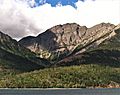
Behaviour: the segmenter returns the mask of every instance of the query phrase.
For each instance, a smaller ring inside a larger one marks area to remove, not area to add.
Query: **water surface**
[[[35,88],[31,89],[0,89],[0,95],[120,95],[120,89],[46,89]]]

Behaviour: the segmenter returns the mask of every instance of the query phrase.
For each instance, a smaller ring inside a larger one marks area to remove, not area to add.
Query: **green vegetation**
[[[66,57],[68,55],[69,51],[65,50],[67,51],[61,51],[55,52],[51,52],[51,55],[48,60],[52,62],[53,63],[55,63]]]
[[[35,71],[27,73],[25,73],[17,75],[12,75],[8,77],[7,76],[0,80],[0,87],[13,87],[11,88],[18,87],[16,88],[24,87],[24,88],[28,87],[32,87],[53,88],[59,87],[60,88],[66,88],[70,87],[71,88],[75,87],[75,88],[79,87],[83,88],[90,87],[120,87],[120,68],[117,68],[108,66],[104,66],[92,64],[87,65],[83,64],[85,65],[76,66],[66,67],[50,68],[42,70]]]
[[[116,35],[109,39],[108,39],[101,43],[98,47],[100,49],[109,49],[120,50],[120,29],[119,29],[115,31],[116,33]]]
[[[77,88],[98,87],[120,87],[120,36],[119,31],[117,31],[115,36],[111,38],[106,40],[102,43],[96,48],[87,50],[86,52],[79,54],[73,55],[76,53],[94,43],[94,41],[89,43],[85,46],[79,45],[69,54],[69,52],[67,51],[55,53],[50,53],[47,51],[40,52],[40,56],[41,55],[45,57],[49,60],[53,62],[51,65],[47,60],[40,58],[38,58],[36,54],[27,49],[22,46],[19,45],[16,41],[9,37],[5,37],[0,39],[0,87],[2,88],[4,87],[9,88],[7,87],[15,88],[13,87],[22,88],[30,87],[53,88]],[[68,67],[58,67],[60,66],[70,66]],[[46,67],[51,67],[51,68],[42,69]],[[6,35],[1,36],[2,37]]]
[[[0,34],[0,58],[1,60],[3,56],[4,59],[4,57],[8,57],[14,55],[13,59],[14,58],[12,61],[14,62],[15,61],[16,63],[16,60],[21,60],[22,61],[21,57],[22,59],[23,57],[23,60],[29,60],[29,63],[33,62],[31,63],[42,65],[42,67],[48,67],[46,66],[50,65],[50,63],[42,59],[37,57],[37,55],[33,52],[32,52],[28,49],[23,46],[20,45],[17,41],[13,39],[9,36],[5,34],[4,35],[1,31]],[[15,56],[19,57],[21,58],[17,59],[19,58],[15,59],[16,57]],[[24,61],[23,62],[24,65]],[[19,63],[18,61],[17,63]]]
[[[0,34],[0,77],[1,75],[0,79],[8,74],[9,76],[9,74],[13,74],[25,72],[41,69],[42,67],[42,69],[49,66],[50,64],[47,60],[40,58],[37,57],[35,53],[32,52],[28,49],[24,47],[19,44],[18,43],[18,42],[7,35],[2,33],[1,31]]]
[[[25,72],[28,71],[32,71],[37,69],[44,68],[44,67],[29,60],[23,57],[15,55],[4,50],[0,49],[0,76],[2,73],[2,75],[6,75],[8,73]],[[3,74],[4,72],[6,74]]]
[[[8,52],[13,53],[13,54],[25,57],[30,57],[35,56],[35,53],[31,52],[29,52],[31,51],[27,49],[20,45],[19,45],[17,41],[12,39],[12,38],[6,35],[2,34],[3,36],[4,37],[0,39],[0,48],[7,51]],[[21,51],[22,51],[22,52],[21,53]]]

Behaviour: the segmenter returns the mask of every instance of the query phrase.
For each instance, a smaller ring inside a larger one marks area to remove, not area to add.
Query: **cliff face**
[[[69,23],[62,25],[58,25],[51,28],[45,31],[44,33],[40,34],[36,37],[27,37],[20,40],[19,43],[24,46],[28,48],[32,51],[35,52],[41,56],[39,57],[43,57],[48,58],[52,56],[50,55],[54,55],[53,54],[59,57],[60,55],[64,53],[65,56],[75,53],[83,52],[84,51],[92,47],[92,48],[98,45],[106,39],[107,39],[115,35],[115,32],[113,31],[115,27],[115,25],[108,23],[102,23],[94,26],[90,28],[88,28],[85,26],[81,26],[75,23]]]
[[[63,59],[58,62],[55,63],[56,66],[69,66],[73,65],[88,64],[96,64],[108,66],[115,67],[119,68],[120,66],[120,25],[117,25],[114,29],[112,33],[116,34],[115,35],[111,37],[110,36],[110,35],[105,37],[108,38],[101,42],[100,44],[95,47],[97,48],[92,48],[88,50],[85,50],[87,51],[79,54],[75,54],[67,57]]]

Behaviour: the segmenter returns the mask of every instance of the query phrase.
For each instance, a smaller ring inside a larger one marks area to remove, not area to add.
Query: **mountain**
[[[24,46],[34,52],[38,54],[38,56],[52,60],[60,60],[67,56],[73,55],[74,54],[83,52],[90,48],[94,48],[96,47],[106,39],[110,38],[115,35],[115,32],[113,30],[115,27],[115,25],[108,23],[102,23],[94,26],[90,28],[88,28],[85,26],[81,26],[75,23],[69,23],[62,25],[58,25],[51,28],[47,30],[43,33],[38,35],[39,36],[33,37],[32,36],[26,37],[24,38],[19,41],[19,45],[20,44]]]
[[[33,71],[34,70],[44,68],[48,66],[49,65],[51,64],[46,60],[41,58],[36,57],[35,53],[32,52],[28,49],[24,47],[19,44],[18,43],[17,41],[13,39],[9,36],[0,32],[0,72],[4,73],[17,72]]]
[[[85,52],[77,54],[67,57],[60,61],[56,63],[56,66],[69,66],[73,65],[88,64],[94,64],[105,65],[114,67],[118,67],[119,69],[120,65],[120,25],[116,26],[113,30],[113,31],[115,35],[106,39],[95,48],[88,48],[90,49]]]
[[[94,26],[90,28],[88,28],[85,26],[81,26],[75,23],[67,23],[67,24],[55,26],[47,30],[43,33],[35,37],[31,36],[26,37],[22,39],[18,42],[14,40],[10,37],[0,32],[0,87],[7,87],[14,88],[12,87],[20,88],[20,87],[24,88],[29,87],[34,88],[38,87],[43,88],[79,88],[100,87],[105,88],[119,88],[120,86],[120,25],[115,26],[115,25],[108,23],[102,23]],[[46,59],[49,59],[52,64],[47,61]],[[15,75],[14,72],[18,72]],[[46,68],[44,67],[49,67],[50,68]],[[40,69],[44,68],[46,69]],[[32,72],[27,72],[30,71]],[[4,75],[7,74],[6,76]]]
[[[107,39],[101,43],[98,47],[102,49],[102,48],[107,49],[113,49],[120,50],[120,24],[118,25],[114,28],[115,35],[111,38],[109,39]]]

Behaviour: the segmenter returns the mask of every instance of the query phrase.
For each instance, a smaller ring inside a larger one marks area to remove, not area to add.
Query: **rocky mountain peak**
[[[77,29],[81,27],[79,24],[73,23],[68,23],[61,25],[57,25],[49,29],[50,30],[55,33],[64,33],[76,31]]]
[[[50,57],[52,53],[53,54],[56,54],[54,53],[60,54],[64,52],[65,53],[69,54],[73,52],[75,50],[76,52],[76,49],[82,49],[78,51],[82,51],[86,50],[86,46],[87,48],[90,43],[91,45],[91,46],[89,47],[95,46],[99,44],[106,39],[116,34],[112,32],[115,27],[115,25],[108,23],[101,23],[90,28],[88,28],[85,26],[80,26],[79,24],[73,23],[66,23],[68,24],[58,25],[53,27],[47,30],[43,33],[40,34],[36,37],[29,37],[29,39],[25,38],[22,39],[18,42],[28,48],[32,51],[33,51],[37,53],[42,57]],[[83,50],[82,47],[85,47]],[[94,45],[92,45],[93,44],[94,42]]]

